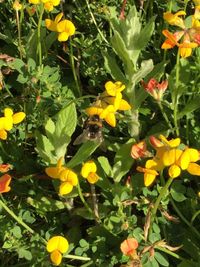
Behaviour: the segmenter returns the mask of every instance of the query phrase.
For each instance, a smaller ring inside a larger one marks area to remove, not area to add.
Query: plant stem
[[[19,18],[19,13],[17,9],[16,11],[16,18],[18,33],[18,43],[19,45],[20,59],[24,58],[23,57],[22,47],[21,40],[21,28]]]
[[[108,44],[110,43],[106,40],[106,39],[101,31],[98,26],[94,16],[91,10],[90,5],[88,1],[89,0],[86,0],[86,4],[90,14],[93,22],[97,29],[97,30],[99,33],[102,39]]]
[[[192,225],[184,216],[178,208],[172,198],[170,198],[170,201],[174,209],[183,222],[189,227],[189,229],[195,233],[200,240],[200,235],[199,230],[198,232],[194,226],[192,226]]]
[[[177,54],[176,69],[176,75],[174,95],[173,104],[174,102],[174,123],[176,135],[179,136],[179,130],[177,118],[178,110],[178,92],[179,82],[180,66],[180,57],[179,50]]]
[[[165,120],[169,128],[173,131],[173,127],[166,114],[164,110],[161,102],[159,101],[157,101],[158,105]]]
[[[68,254],[66,255],[67,256],[63,255],[63,258],[73,259],[77,260],[88,261],[92,259],[88,257],[87,257],[72,255]]]
[[[92,183],[91,185],[91,189],[93,204],[94,209],[94,213],[97,223],[100,223],[100,221],[98,209],[97,197],[96,196],[95,187]]]
[[[89,207],[83,196],[80,186],[79,181],[78,182],[78,186],[77,184],[78,192],[79,196],[82,202],[85,207],[89,212],[91,214],[94,216],[92,209]]]
[[[37,52],[39,60],[39,66],[43,65],[42,64],[42,53],[41,38],[41,26],[43,14],[44,12],[44,8],[43,3],[40,7],[40,14],[38,23],[37,36]]]
[[[70,61],[72,70],[75,83],[77,92],[76,93],[75,95],[79,97],[82,95],[81,92],[80,84],[78,79],[75,67],[74,61],[73,48],[71,40],[70,41]]]
[[[0,195],[1,199],[0,200],[0,205],[5,209],[8,214],[10,214],[11,218],[12,216],[14,220],[15,220],[27,230],[32,234],[34,234],[34,230],[30,228],[27,224],[23,222],[21,218],[20,218],[4,203],[2,195]]]
[[[161,201],[165,195],[167,191],[173,180],[173,178],[169,177],[169,178],[164,186],[161,190],[159,195],[155,203],[152,211],[151,225],[151,227],[153,223],[157,212],[157,210]]]

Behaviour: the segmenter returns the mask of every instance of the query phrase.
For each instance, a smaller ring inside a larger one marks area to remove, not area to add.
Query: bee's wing
[[[82,133],[77,137],[73,143],[73,145],[78,145],[87,141],[88,139],[88,132],[85,128]]]

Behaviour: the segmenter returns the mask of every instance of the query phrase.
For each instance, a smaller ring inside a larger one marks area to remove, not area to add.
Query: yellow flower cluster
[[[164,49],[170,49],[176,46],[178,47],[181,57],[185,58],[190,56],[192,52],[192,48],[197,48],[200,44],[200,20],[199,22],[200,17],[199,14],[200,6],[196,6],[194,16],[193,14],[192,19],[190,27],[187,27],[185,22],[182,17],[186,15],[185,11],[178,11],[177,13],[173,14],[169,12],[164,13],[164,18],[169,24],[175,26],[177,26],[182,29],[173,33],[172,33],[166,29],[162,32],[165,37],[167,38],[164,43],[163,43],[161,48]],[[197,5],[200,1],[195,1],[193,2]]]
[[[63,42],[67,41],[70,36],[74,35],[75,31],[75,27],[73,23],[69,20],[63,19],[65,20],[61,20],[63,16],[63,13],[59,13],[56,17],[54,21],[50,19],[45,19],[45,24],[48,30],[56,32],[58,32],[58,41]]]
[[[168,175],[173,178],[178,177],[181,173],[182,170],[187,170],[190,174],[200,176],[200,166],[196,162],[200,159],[198,150],[197,149],[185,147],[183,150],[179,147],[181,142],[180,138],[172,139],[168,141],[163,135],[160,135],[160,140],[154,137],[150,137],[150,141],[156,150],[156,154],[153,158],[146,161],[145,168],[139,167],[138,166],[137,170],[144,173],[144,182],[145,186],[150,186],[154,181],[156,177],[165,167],[169,167],[168,170]]]
[[[97,170],[97,167],[94,161],[90,160],[88,161],[82,166],[81,173],[82,177],[87,179],[87,181],[91,184],[93,184],[97,182],[99,178],[100,177],[96,174]]]
[[[131,107],[126,100],[122,99],[122,94],[121,92],[125,89],[125,85],[124,85],[119,81],[118,81],[114,83],[112,81],[108,81],[105,85],[105,90],[99,97],[97,101],[92,104],[92,106],[86,109],[86,113],[90,116],[97,115],[101,118],[99,119],[105,120],[110,126],[115,127],[116,125],[116,119],[115,115],[118,110],[123,111],[131,109]]]
[[[44,4],[44,8],[48,11],[52,11],[54,7],[54,6],[58,6],[60,4],[60,0],[28,0],[29,2],[29,3],[33,4],[37,4],[35,5],[42,3]]]
[[[26,116],[24,112],[19,112],[14,114],[11,108],[5,108],[4,111],[4,116],[2,117],[0,117],[0,139],[5,140],[7,139],[7,131],[13,130],[12,129],[14,124],[17,124],[24,120],[25,116]]]
[[[61,182],[59,189],[59,193],[61,196],[64,195],[68,194],[72,191],[73,187],[77,185],[78,183],[78,178],[76,173],[70,169],[63,166],[62,165],[63,158],[61,157],[58,161],[57,166],[55,167],[47,167],[45,170],[45,171],[49,177],[56,179],[59,179]]]
[[[54,236],[48,240],[46,248],[49,253],[50,253],[50,257],[53,264],[56,266],[60,265],[60,264],[62,260],[62,254],[67,252],[68,248],[69,248],[69,244],[66,238],[65,238],[61,236]]]

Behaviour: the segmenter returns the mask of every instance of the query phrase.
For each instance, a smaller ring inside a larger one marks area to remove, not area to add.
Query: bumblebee
[[[83,130],[82,134],[75,139],[74,144],[75,145],[77,145],[83,143],[87,141],[96,141],[100,143],[103,141],[102,129],[103,125],[102,121],[97,114],[92,116],[88,117],[86,121],[84,123]]]

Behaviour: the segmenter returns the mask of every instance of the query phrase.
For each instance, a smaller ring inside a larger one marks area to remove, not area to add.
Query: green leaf
[[[61,110],[57,115],[57,120],[55,126],[55,139],[60,138],[62,138],[64,135],[67,140],[65,143],[66,145],[69,143],[71,135],[72,135],[75,130],[75,129],[77,122],[77,116],[76,111],[75,104],[71,102],[71,103]]]
[[[30,197],[28,197],[27,200],[28,204],[29,204],[33,207],[38,211],[38,213],[42,214],[46,214],[48,212],[53,212],[61,210],[66,208],[66,205],[67,203],[64,204],[64,203],[58,200],[53,199],[44,197],[35,197],[34,199]]]
[[[179,112],[177,116],[179,118],[177,119],[181,119],[184,116],[191,113],[200,108],[200,104],[199,106],[200,101],[200,97],[199,95],[195,95],[193,99],[187,102],[183,109]]]
[[[90,141],[85,142],[87,143],[82,144],[82,145],[72,159],[67,163],[67,167],[73,168],[74,167],[82,163],[88,159],[93,152],[97,149],[100,144],[96,142]]]
[[[36,63],[34,59],[30,58],[29,57],[27,64],[29,74],[30,73],[34,71],[36,67]]]
[[[40,134],[37,130],[35,134],[36,140],[36,149],[41,158],[47,163],[50,164],[55,164],[57,163],[57,159],[53,153],[54,149],[54,147],[47,137],[41,134]]]
[[[175,181],[172,185],[170,191],[171,195],[174,200],[178,202],[181,202],[187,199],[186,198],[184,195],[186,192],[186,187],[182,185],[183,184],[179,181]]]
[[[18,226],[14,226],[13,230],[12,228],[11,230],[11,234],[12,232],[14,236],[19,239],[20,238],[22,237],[21,228]]]
[[[169,263],[165,257],[160,253],[159,252],[155,252],[154,256],[156,260],[157,260],[160,265],[165,266],[169,266]]]
[[[112,167],[111,167],[109,162],[107,158],[103,156],[99,156],[101,157],[98,157],[98,161],[100,164],[105,173],[108,177],[112,177],[113,173],[112,175]]]
[[[18,251],[19,258],[24,258],[30,261],[32,259],[32,255],[31,252],[23,248],[19,248]]]
[[[120,69],[116,61],[116,59],[114,55],[110,56],[107,52],[102,52],[104,59],[104,65],[108,72],[112,77],[115,81],[120,81],[125,84],[127,83],[127,81],[123,73]]]
[[[115,157],[114,161],[115,163],[113,167],[113,178],[115,182],[119,182],[124,175],[129,171],[133,163],[133,160],[130,155],[131,148],[133,144],[134,139],[130,139],[128,142],[122,145],[116,154]]]
[[[196,262],[188,260],[184,260],[176,267],[199,267],[199,262]]]
[[[21,59],[17,58],[11,63],[11,67],[15,69],[20,73],[23,75],[24,74],[24,70],[25,64]]]
[[[123,62],[126,70],[131,69],[129,70],[134,69],[134,66],[130,59],[130,56],[128,52],[123,39],[118,32],[115,32],[113,38],[112,36],[111,43],[113,48],[116,53]]]

